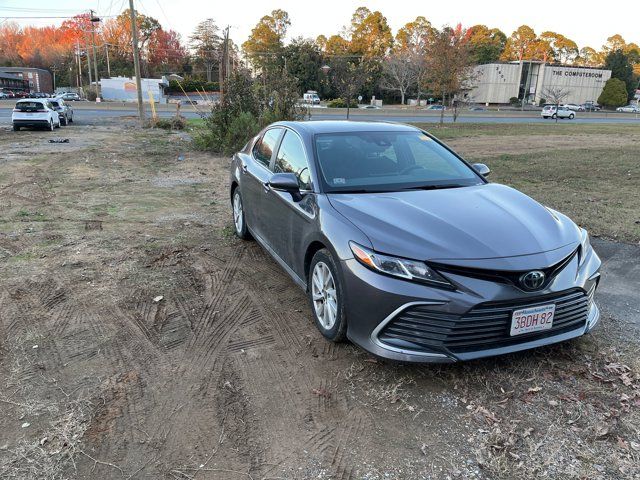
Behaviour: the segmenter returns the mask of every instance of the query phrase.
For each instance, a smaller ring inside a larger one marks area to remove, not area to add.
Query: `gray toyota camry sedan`
[[[234,155],[231,167],[230,197],[236,234],[243,239],[255,238],[307,294],[318,330],[331,341],[348,339],[377,356],[408,362],[451,362],[507,353],[571,339],[591,331],[600,318],[593,296],[600,278],[600,259],[590,245],[588,233],[562,214],[505,185],[487,182],[488,168],[482,164],[470,164],[428,133],[411,126],[389,123],[341,121],[283,122],[270,125]]]

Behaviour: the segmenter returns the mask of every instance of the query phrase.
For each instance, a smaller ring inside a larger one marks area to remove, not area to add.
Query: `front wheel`
[[[239,187],[236,187],[233,194],[232,201],[232,207],[235,235],[244,240],[248,240],[250,236],[246,223],[244,208],[243,202]]]
[[[64,116],[60,121],[61,125],[63,126],[67,126],[68,124],[68,120],[66,116]]]
[[[554,113],[551,117],[552,119],[556,119],[557,117],[556,113],[555,115]]]
[[[574,114],[570,114],[569,117],[569,119],[573,120],[575,117],[575,115]]]
[[[20,131],[20,126],[14,124],[13,127],[13,131]]]
[[[49,126],[49,130],[53,132],[55,129],[55,124],[54,126],[53,120],[50,120]]]
[[[347,322],[344,310],[344,295],[337,267],[332,255],[327,249],[321,249],[314,255],[310,265],[307,288],[316,326],[327,339],[336,342],[344,341],[346,337]]]

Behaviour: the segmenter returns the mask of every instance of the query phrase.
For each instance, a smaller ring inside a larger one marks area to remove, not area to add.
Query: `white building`
[[[496,63],[480,65],[474,68],[470,89],[465,96],[466,100],[474,103],[505,104],[513,97],[524,99],[529,103],[539,103],[541,99],[546,99],[545,90],[553,88],[564,88],[570,93],[562,102],[580,104],[590,101],[596,101],[601,93],[607,80],[611,77],[611,71],[607,70],[583,67],[562,66],[533,61]]]
[[[114,77],[110,78],[104,78],[100,80],[101,95],[104,100],[132,102],[137,102],[137,88],[135,78],[121,77]],[[168,80],[164,77],[160,79],[141,78],[143,102],[150,102],[150,93],[155,103],[166,103],[166,97],[164,93],[164,89],[169,86]]]

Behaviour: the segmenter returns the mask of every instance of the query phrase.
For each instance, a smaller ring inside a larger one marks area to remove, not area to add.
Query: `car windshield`
[[[417,132],[356,132],[321,134],[315,136],[316,153],[326,190],[330,192],[349,192],[356,193],[379,192],[419,189],[451,188],[483,184],[484,180],[467,165],[451,152],[428,135]]]
[[[59,103],[56,101],[51,101],[51,103],[54,107],[58,108],[56,107],[60,107]]]

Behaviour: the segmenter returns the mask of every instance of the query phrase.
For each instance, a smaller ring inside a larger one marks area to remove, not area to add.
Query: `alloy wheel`
[[[239,235],[243,233],[244,219],[242,201],[239,193],[235,192],[233,200],[233,216],[234,224],[236,231]]]
[[[318,262],[314,267],[312,275],[312,296],[315,313],[321,326],[326,330],[331,330],[334,326],[336,321],[338,305],[338,301],[336,287],[334,279],[330,269],[324,262]]]

